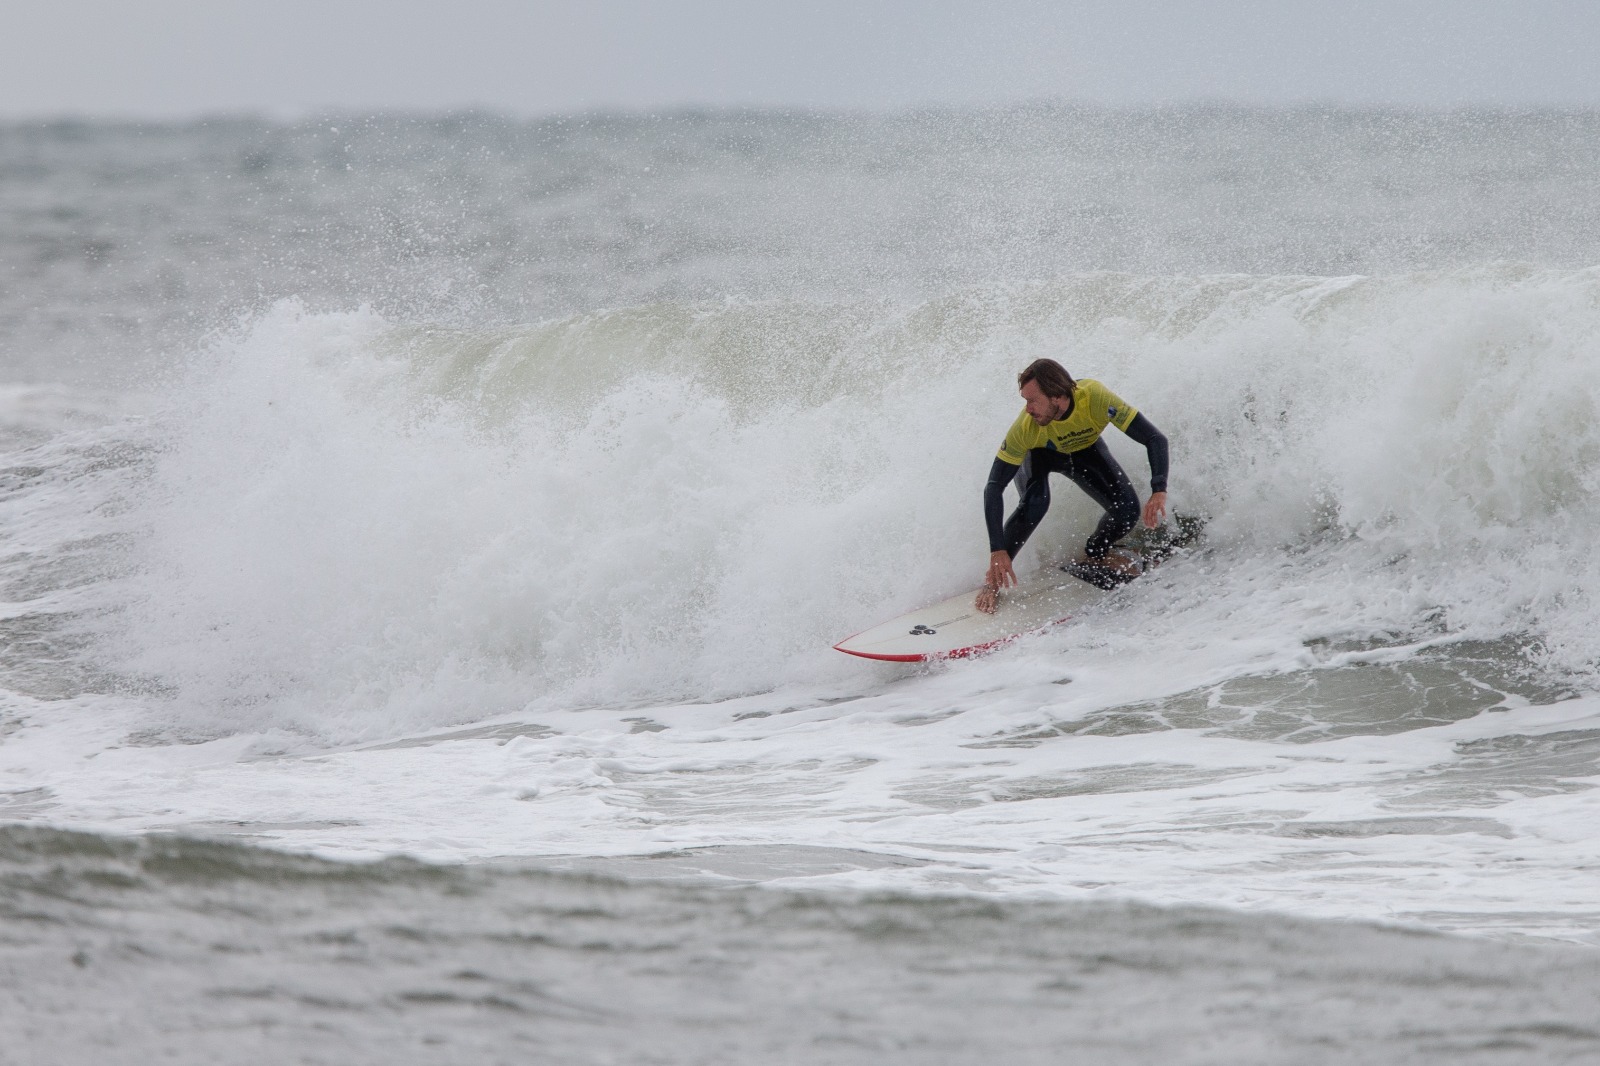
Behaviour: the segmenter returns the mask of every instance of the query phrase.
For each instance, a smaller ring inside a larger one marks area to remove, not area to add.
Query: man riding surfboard
[[[978,593],[976,607],[987,614],[995,612],[1000,589],[1018,584],[1011,562],[1050,508],[1049,473],[1064,474],[1106,511],[1083,549],[1086,565],[1125,574],[1136,573],[1137,561],[1110,550],[1142,518],[1146,527],[1154,529],[1165,517],[1169,446],[1166,437],[1145,417],[1096,380],[1076,381],[1053,359],[1037,359],[1019,374],[1018,385],[1025,407],[1008,432],[992,466],[984,492],[984,508],[991,553],[983,588]],[[1151,495],[1142,508],[1131,481],[1100,438],[1107,425],[1114,425],[1146,448],[1151,472]],[[1002,526],[1004,488],[1019,476],[1019,504]]]

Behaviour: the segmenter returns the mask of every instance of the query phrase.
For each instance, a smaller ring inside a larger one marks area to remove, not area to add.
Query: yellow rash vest
[[[1109,424],[1125,432],[1138,413],[1098,381],[1090,379],[1077,380],[1073,393],[1073,406],[1065,418],[1040,427],[1024,409],[1009,429],[996,458],[1014,466],[1021,466],[1029,450],[1040,448],[1069,453],[1088,448],[1098,440]]]

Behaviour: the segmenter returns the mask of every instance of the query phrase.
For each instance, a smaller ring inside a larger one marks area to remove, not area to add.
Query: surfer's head
[[[1041,426],[1064,417],[1072,406],[1072,394],[1076,383],[1064,368],[1053,359],[1041,358],[1028,365],[1018,376],[1019,390],[1025,402],[1026,412]]]

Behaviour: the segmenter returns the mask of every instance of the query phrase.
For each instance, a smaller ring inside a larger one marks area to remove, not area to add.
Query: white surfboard
[[[974,607],[976,589],[909,613],[841,641],[834,646],[836,650],[865,658],[898,662],[913,662],[937,659],[965,658],[991,651],[1014,640],[1061,623],[1103,600],[1109,593],[1066,574],[1047,572],[1032,579],[1028,584],[1003,591],[995,614],[984,614]]]
[[[976,590],[909,613],[839,642],[834,649],[856,656],[886,661],[909,662],[972,657],[1064,622],[1104,600],[1115,589],[1202,540],[1206,522],[1204,515],[1174,514],[1172,525],[1137,530],[1117,546],[1120,552],[1133,555],[1142,564],[1132,573],[1117,573],[1102,567],[1071,562],[1033,577],[1027,584],[1003,591],[995,614],[981,614],[974,605]]]

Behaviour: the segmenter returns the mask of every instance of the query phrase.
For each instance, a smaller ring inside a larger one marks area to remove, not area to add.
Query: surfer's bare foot
[[[997,610],[998,592],[995,588],[985,586],[978,591],[975,601],[975,608],[983,613],[992,614]]]

